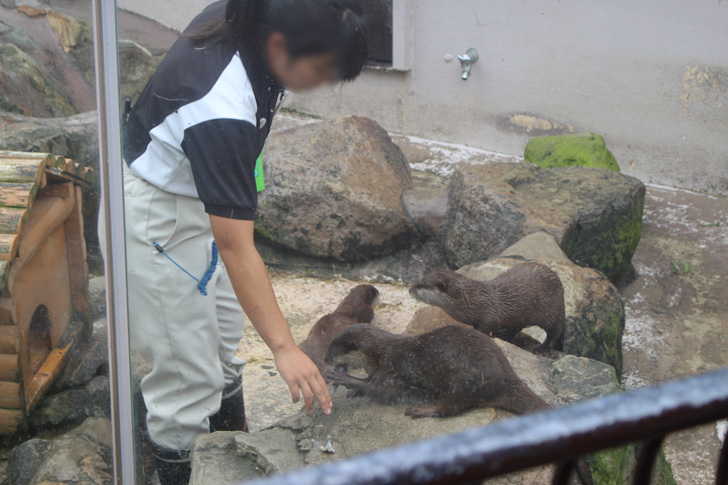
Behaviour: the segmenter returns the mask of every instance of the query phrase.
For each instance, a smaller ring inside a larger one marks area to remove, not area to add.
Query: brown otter
[[[496,407],[518,414],[528,413],[549,408],[549,404],[531,390],[517,375],[502,351],[492,338],[471,328],[455,325],[445,326],[423,334],[412,336],[393,334],[371,325],[351,325],[339,333],[331,344],[325,357],[325,362],[338,370],[330,369],[326,378],[332,383],[350,389],[349,396],[366,396],[385,404],[411,404],[404,413],[413,418],[453,416],[475,407]],[[593,483],[587,462],[582,459],[577,463],[577,472],[582,483],[588,485]],[[366,378],[355,377],[339,370],[341,368],[363,368],[367,374]]]
[[[539,326],[548,334],[545,340],[534,352],[547,353],[554,349],[562,351],[565,325],[565,307],[563,286],[557,274],[546,265],[534,262],[526,262],[514,267],[490,281],[478,281],[450,270],[442,270],[427,275],[410,287],[410,294],[416,299],[441,308],[457,321],[470,325],[480,332],[512,342],[523,329],[530,326]]]
[[[306,339],[299,344],[299,348],[316,364],[324,377],[328,368],[324,361],[324,357],[333,339],[346,327],[357,324],[371,323],[374,317],[374,309],[380,301],[379,292],[374,286],[363,284],[353,288],[350,292],[331,314],[326,315],[318,320],[310,331]]]
[[[403,403],[419,404],[406,410],[406,414],[415,418],[452,416],[474,407],[496,407],[520,414],[548,408],[548,404],[538,396],[518,377],[498,345],[490,337],[470,328],[452,325],[415,336],[395,335],[371,325],[353,325],[340,332],[331,344],[325,358],[326,363],[337,368],[364,368],[367,378],[358,378],[337,370],[329,370],[327,375],[332,383],[344,386],[353,391],[352,395],[366,395],[379,402],[390,404]]]

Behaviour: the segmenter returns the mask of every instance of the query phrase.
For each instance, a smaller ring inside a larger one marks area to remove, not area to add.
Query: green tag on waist
[[[255,179],[257,192],[262,192],[265,188],[265,180],[263,170],[263,165],[262,161],[263,153],[262,151],[256,162],[254,175]]]

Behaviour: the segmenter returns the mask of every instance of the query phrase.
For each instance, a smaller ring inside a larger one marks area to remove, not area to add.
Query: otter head
[[[355,324],[341,331],[331,343],[324,359],[327,364],[338,370],[357,369],[363,368],[369,376],[379,366],[377,357],[382,347],[380,333],[388,333],[369,324]]]
[[[468,301],[467,294],[468,278],[453,271],[447,270],[440,270],[435,272],[428,274],[412,285],[409,291],[411,296],[420,301],[440,307],[447,311],[456,309],[459,302]]]
[[[360,323],[371,323],[374,317],[374,308],[380,303],[380,292],[372,285],[363,284],[355,286],[336,309],[335,313],[348,316]]]

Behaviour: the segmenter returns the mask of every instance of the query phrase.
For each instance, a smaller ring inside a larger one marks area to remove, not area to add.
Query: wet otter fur
[[[416,299],[441,308],[457,321],[470,325],[480,332],[512,342],[523,329],[532,326],[541,327],[547,334],[545,341],[535,349],[535,353],[549,353],[554,349],[563,350],[565,322],[564,288],[557,274],[546,265],[535,262],[526,262],[514,267],[490,281],[478,281],[449,270],[441,270],[427,275],[410,287],[410,294]]]
[[[516,374],[505,355],[492,338],[474,329],[456,325],[450,325],[414,336],[393,334],[372,325],[351,325],[339,333],[330,345],[324,361],[332,367],[327,373],[327,380],[335,385],[341,385],[349,389],[349,397],[365,396],[384,404],[410,404],[404,414],[414,418],[454,416],[474,407],[496,407],[519,415],[550,408],[549,404],[531,390]],[[587,462],[583,459],[577,463],[577,472],[583,485],[594,485]],[[355,377],[339,370],[348,368],[355,369],[364,368],[367,378]]]
[[[324,361],[324,357],[331,343],[341,330],[356,324],[370,324],[374,318],[374,309],[380,301],[379,291],[372,285],[363,284],[354,287],[333,312],[319,319],[310,330],[308,336],[298,346],[317,366],[324,377],[328,368]]]
[[[342,331],[332,342],[325,357],[326,363],[337,368],[364,368],[367,378],[358,378],[337,370],[329,370],[327,376],[332,383],[343,386],[353,391],[352,395],[366,395],[379,402],[387,404],[419,404],[406,410],[406,414],[414,418],[453,416],[473,407],[495,407],[521,414],[548,408],[548,404],[538,396],[518,377],[498,345],[489,337],[471,328],[450,325],[416,336],[399,335],[390,333],[371,325],[353,325]]]

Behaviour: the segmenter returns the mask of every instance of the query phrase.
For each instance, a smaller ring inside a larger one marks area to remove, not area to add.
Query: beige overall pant
[[[192,275],[202,280],[211,263],[213,239],[209,219],[200,200],[166,192],[133,175],[125,163],[124,176],[128,304],[132,354],[141,356],[151,370],[141,379],[141,390],[147,409],[146,421],[150,437],[157,445],[176,450],[188,450],[197,436],[209,432],[209,418],[219,410],[224,386],[236,382],[246,362],[234,356],[243,334],[243,313],[221,259],[207,285],[207,297],[201,294],[195,281],[155,248],[153,242],[162,246],[167,254]]]

